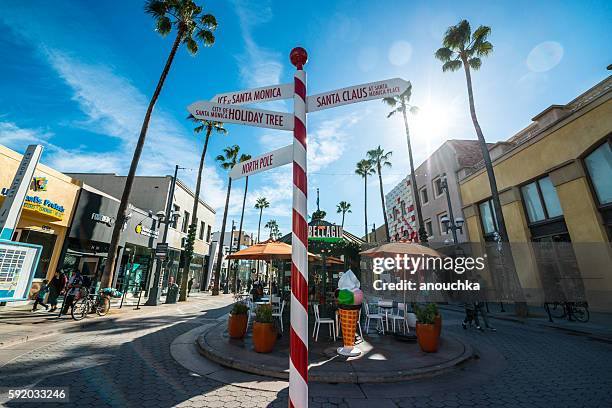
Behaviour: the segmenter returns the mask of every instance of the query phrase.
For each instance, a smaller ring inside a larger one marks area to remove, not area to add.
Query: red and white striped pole
[[[303,67],[307,61],[307,51],[300,47],[295,47],[290,54],[290,60],[297,69],[294,78],[294,128],[293,151],[293,201],[292,226],[291,306],[290,315],[291,328],[290,334],[289,408],[308,408],[308,251],[307,196],[307,148],[306,125],[306,76]]]

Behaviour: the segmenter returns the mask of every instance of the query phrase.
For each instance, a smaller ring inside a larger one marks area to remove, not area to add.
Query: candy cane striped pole
[[[308,252],[307,195],[307,150],[306,127],[306,75],[302,68],[307,61],[307,53],[303,48],[297,47],[290,52],[290,60],[297,69],[294,78],[294,128],[293,151],[293,201],[292,226],[291,306],[290,317],[291,324],[290,337],[289,408],[308,408]]]

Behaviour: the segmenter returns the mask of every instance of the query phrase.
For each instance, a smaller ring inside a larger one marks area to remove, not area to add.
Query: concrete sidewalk
[[[526,318],[516,316],[514,304],[504,303],[502,313],[500,303],[488,303],[489,308],[488,317],[494,319],[502,320],[547,327],[581,335],[589,336],[597,340],[608,341],[612,341],[612,314],[606,313],[594,312],[590,311],[590,320],[585,323],[574,321],[568,321],[566,317],[562,319],[553,317],[553,322],[549,322],[548,316],[543,306],[539,307],[533,306],[529,306],[529,316]],[[446,305],[440,305],[440,308],[460,312],[464,311],[463,305],[451,304]]]
[[[0,309],[0,348],[37,339],[77,328],[82,328],[101,323],[110,319],[139,313],[144,315],[157,311],[161,308],[171,308],[203,301],[211,297],[210,293],[201,293],[192,293],[187,303],[183,302],[167,305],[162,303],[159,307],[143,306],[147,298],[141,298],[140,308],[136,310],[137,299],[124,300],[123,307],[119,308],[121,299],[112,299],[110,312],[105,316],[89,315],[81,321],[75,321],[69,315],[59,318],[58,315],[61,304],[58,305],[58,311],[51,313],[40,307],[37,312],[31,312],[32,305],[22,305]],[[231,295],[219,295],[223,296],[233,296]]]

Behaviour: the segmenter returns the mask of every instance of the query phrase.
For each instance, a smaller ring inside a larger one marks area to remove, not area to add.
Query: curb
[[[461,365],[474,358],[474,349],[454,336],[449,336],[463,345],[463,351],[460,356],[441,364],[404,371],[396,371],[383,374],[377,373],[370,374],[342,373],[337,372],[326,374],[315,374],[309,373],[308,380],[313,382],[330,383],[350,383],[354,384],[375,383],[391,383],[423,378],[430,378],[456,369]],[[198,336],[195,343],[200,354],[212,361],[229,368],[249,373],[285,380],[289,379],[289,370],[261,364],[254,364],[248,361],[238,360],[228,355],[221,355],[206,342],[206,335],[213,330],[218,331],[220,326],[226,323],[222,322],[207,329]]]

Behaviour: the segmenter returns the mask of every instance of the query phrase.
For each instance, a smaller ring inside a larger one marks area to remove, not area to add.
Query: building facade
[[[416,219],[416,215],[413,200],[413,196],[410,179],[409,175],[385,195],[385,204],[389,226],[390,241],[397,241],[404,239],[414,240],[418,238],[418,229]]]
[[[581,291],[581,300],[585,300],[595,310],[612,311],[612,252],[610,243],[612,229],[612,76],[598,84],[566,105],[553,105],[534,117],[531,124],[502,145],[492,148],[494,168],[506,225],[518,276],[528,302],[538,304],[552,300],[549,290],[575,282],[572,289]],[[497,228],[496,216],[490,201],[491,193],[486,173],[482,167],[478,166],[463,174],[460,184],[464,212],[471,242],[494,241]],[[576,300],[568,296],[568,301]]]
[[[170,276],[176,277],[182,267],[183,260],[182,255],[185,242],[187,238],[188,227],[192,221],[192,211],[194,200],[194,194],[184,182],[177,180],[171,210],[180,215],[169,224],[167,240],[169,250],[167,264],[163,283],[165,287]],[[198,290],[205,287],[207,266],[213,231],[216,211],[200,198],[198,206],[197,226],[194,247],[194,252],[190,267],[190,278],[194,278],[193,290]],[[154,214],[165,213],[172,181],[172,176],[136,176],[129,200],[134,206]],[[124,188],[126,176],[104,173],[70,173],[74,177],[80,179],[97,189],[115,197],[121,197]],[[159,235],[162,236],[167,225],[163,222],[159,226]]]
[[[34,275],[31,294],[37,291],[43,279],[50,279],[56,271],[60,257],[61,252],[73,215],[80,187],[76,180],[49,167],[39,163],[36,167],[34,178],[39,183],[32,182],[16,229],[11,240],[34,244],[42,245],[42,251],[40,260]],[[23,155],[4,146],[0,145],[0,186],[1,190],[0,201],[0,206],[14,177]]]

